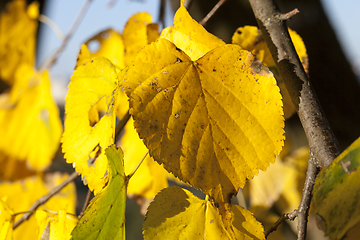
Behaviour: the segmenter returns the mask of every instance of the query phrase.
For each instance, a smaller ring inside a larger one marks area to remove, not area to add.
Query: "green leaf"
[[[121,149],[116,149],[115,145],[111,145],[105,152],[109,162],[110,170],[110,175],[109,182],[106,188],[101,192],[91,201],[79,223],[72,232],[72,239],[84,239],[88,240],[95,239],[125,239],[125,218],[126,196],[126,191],[128,180],[124,174],[123,161],[123,153]]]
[[[360,195],[360,171],[357,171],[360,163],[360,137],[355,142],[336,158],[330,166],[320,172],[315,183],[314,189],[313,204],[314,210],[316,214],[317,225],[322,230],[332,239],[341,239],[351,227],[360,221],[360,203],[359,199]]]

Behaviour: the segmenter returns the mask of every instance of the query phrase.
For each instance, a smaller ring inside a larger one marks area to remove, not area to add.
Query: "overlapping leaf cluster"
[[[42,236],[49,221],[52,229],[51,239],[63,239],[69,236],[69,232],[77,222],[77,217],[71,218],[71,214],[75,214],[76,191],[73,183],[62,189],[60,193],[38,208],[33,216],[13,231],[13,225],[30,207],[34,202],[47,193],[54,187],[67,178],[68,174],[52,173],[45,173],[59,147],[62,127],[58,109],[52,98],[50,91],[50,78],[48,70],[40,71],[35,68],[35,52],[38,11],[38,3],[34,2],[28,6],[23,0],[9,2],[0,16],[0,80],[5,82],[8,87],[0,93],[0,162],[1,166],[0,173],[0,239],[29,239]]]
[[[246,182],[273,163],[284,145],[284,131],[283,104],[279,88],[272,73],[265,65],[269,66],[275,73],[267,48],[254,28],[246,27],[234,33],[233,44],[226,44],[192,19],[181,0],[181,5],[176,13],[173,26],[164,29],[159,36],[157,24],[153,24],[148,13],[139,13],[130,18],[122,34],[113,29],[106,30],[89,39],[81,48],[66,99],[65,129],[61,139],[63,151],[67,162],[72,164],[83,180],[96,195],[78,223],[68,215],[74,213],[74,199],[73,186],[63,190],[63,203],[61,197],[53,199],[58,207],[52,209],[49,202],[32,219],[34,225],[21,225],[28,228],[38,229],[37,236],[48,234],[51,239],[66,238],[71,234],[73,239],[98,239],[106,237],[124,238],[126,193],[150,199],[157,195],[149,207],[144,226],[145,239],[171,239],[199,238],[211,239],[264,239],[263,228],[250,211],[240,206],[230,204],[230,200]],[[12,119],[13,124],[4,131],[6,140],[0,141],[0,150],[10,159],[27,160],[34,170],[45,169],[57,149],[61,132],[58,110],[50,98],[48,72],[39,72],[33,69],[35,33],[24,31],[22,37],[30,52],[12,42],[11,37],[0,43],[0,48],[5,49],[7,54],[0,55],[0,61],[8,61],[7,71],[18,65],[14,71],[4,73],[1,77],[12,85],[10,92],[2,96],[0,104],[0,127],[6,126],[5,119]],[[44,190],[28,197],[34,198],[22,209],[10,204],[10,193],[3,196],[0,207],[4,214],[0,220],[2,236],[16,236],[11,227],[14,211],[27,211],[29,203],[44,194]],[[284,190],[294,186],[281,185],[281,189],[274,189],[275,196],[256,188],[262,182],[274,177],[275,173],[269,172],[268,176],[258,178],[251,183],[252,205],[262,205],[271,206]],[[15,20],[9,15],[2,15],[1,23],[16,34],[19,28],[30,23],[35,26],[37,16],[32,5],[24,12],[24,3],[15,2],[10,8],[20,8],[24,16]],[[180,180],[200,189],[207,195],[205,200],[199,199],[186,190],[176,187],[168,188],[165,169]],[[125,127],[125,132],[118,143],[124,151],[114,146],[116,121],[124,119],[128,111],[132,117]],[[132,171],[147,151],[149,152],[134,176]],[[20,112],[29,120],[25,125],[17,124]],[[285,197],[298,200],[298,190]],[[6,144],[14,135],[18,139],[11,146]],[[298,178],[289,170],[283,170],[290,173],[283,178]],[[279,162],[271,168],[288,168]],[[7,185],[2,185],[5,193],[12,192]],[[15,166],[14,161],[6,160],[7,166]],[[12,189],[29,182],[12,184]],[[22,57],[8,60],[15,53]],[[99,46],[98,50],[91,47],[95,41]],[[306,60],[306,52],[302,51],[301,57]],[[56,214],[49,214],[48,210],[54,210]],[[38,145],[33,144],[36,135]],[[37,182],[33,178],[26,181]]]

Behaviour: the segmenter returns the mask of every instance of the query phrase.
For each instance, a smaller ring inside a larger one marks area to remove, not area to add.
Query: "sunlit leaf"
[[[125,65],[128,66],[131,62],[136,54],[145,46],[149,43],[157,38],[156,35],[158,35],[158,28],[156,24],[151,24],[151,17],[147,12],[142,12],[134,15],[129,19],[124,29],[123,33],[123,37],[125,48]]]
[[[359,199],[360,187],[360,171],[358,170],[360,162],[360,138],[359,138],[353,143],[334,160],[331,165],[321,171],[316,179],[313,194],[313,207],[316,214],[317,226],[328,236],[332,239],[340,239],[345,235],[347,231],[360,221],[360,203]]]
[[[0,130],[1,134],[0,143],[0,150],[5,154],[16,160],[23,161],[27,160],[28,166],[37,171],[42,170],[50,164],[52,159],[58,148],[62,130],[62,124],[59,115],[59,111],[51,96],[50,89],[50,81],[47,71],[40,73],[33,71],[32,67],[23,64],[17,71],[15,84],[11,90],[9,101],[5,104],[0,106]]]
[[[214,49],[198,60],[194,62],[173,44],[165,39],[160,40],[144,48],[137,56],[127,74],[123,86],[130,99],[130,112],[134,118],[134,125],[154,159],[160,163],[169,171],[182,180],[202,189],[205,193],[218,200],[228,202],[230,195],[236,192],[239,187],[243,187],[247,179],[251,179],[260,169],[264,170],[281,150],[284,138],[281,96],[275,80],[270,72],[254,59],[253,55],[236,45],[227,45]]]
[[[177,239],[175,240],[184,239],[265,239],[261,223],[257,222],[252,213],[237,205],[232,205],[231,210],[231,229],[226,229],[217,210],[209,200],[202,200],[196,197],[190,192],[184,189],[177,187],[171,187],[163,190],[158,194],[150,205],[143,226],[145,239]]]
[[[260,173],[251,180],[249,181],[250,185],[250,206],[262,206],[266,208],[271,208],[274,203],[279,200],[280,196],[286,201],[276,205],[280,207],[283,206],[280,212],[290,212],[297,208],[299,205],[302,193],[303,186],[302,185],[305,179],[305,175],[309,153],[308,147],[304,147],[297,150],[289,156],[287,156],[282,159],[278,157],[275,162],[265,171]]]
[[[71,234],[73,239],[84,239],[88,240],[95,239],[125,239],[125,215],[127,179],[124,173],[123,162],[123,154],[121,149],[116,149],[115,144],[106,149],[106,155],[109,161],[109,181],[106,187],[97,195],[92,199],[83,216],[79,221],[79,224],[74,229]]]
[[[65,130],[61,140],[63,144],[62,146],[65,157],[68,163],[72,163],[75,168],[83,177],[91,190],[98,192],[103,188],[107,180],[105,176],[108,166],[104,150],[114,142],[115,116],[113,109],[114,93],[117,86],[117,75],[115,67],[110,61],[104,58],[95,58],[86,64],[78,67],[73,74],[66,99],[65,111],[66,113],[65,126]],[[97,102],[102,102],[106,107],[105,111],[99,111]]]
[[[26,63],[33,67],[35,61],[35,56],[36,34],[37,27],[38,7],[39,6],[38,2],[33,2],[26,8],[26,1],[22,0],[16,0],[8,3],[0,16],[0,77],[12,85],[16,68],[22,63]]]
[[[272,71],[277,80],[283,97],[284,107],[284,114],[286,119],[292,116],[295,112],[295,108],[292,102],[289,94],[281,77],[278,73],[275,63],[268,48],[260,30],[254,26],[245,26],[237,29],[234,34],[232,38],[232,43],[236,44],[245,49],[252,52],[262,63],[269,67]],[[302,63],[305,70],[309,69],[308,68],[308,57],[306,51],[305,45],[299,35],[295,31],[288,29],[289,33],[294,45],[296,51]]]
[[[108,59],[116,66],[121,69],[124,68],[124,45],[121,34],[112,29],[108,29],[103,31],[86,41],[82,47],[77,61],[77,66],[82,65],[89,61],[94,57],[104,57]]]
[[[76,225],[78,221],[77,217],[72,215],[67,214],[66,210],[61,209],[55,214],[51,213],[41,210],[36,211],[35,217],[36,217],[38,228],[38,233],[39,239],[47,233],[48,233],[49,237],[48,239],[51,240],[70,239],[70,234],[72,230]]]
[[[165,169],[156,162],[148,154],[145,159],[132,177],[129,181],[128,190],[128,194],[135,194],[142,197],[151,198],[155,196],[160,190],[168,186],[167,178]],[[125,127],[125,133],[123,137],[121,146],[124,151],[124,158],[125,174],[129,175],[137,165],[144,155],[148,150],[141,139],[139,137],[133,125],[132,117],[128,122]]]
[[[12,211],[4,200],[0,198],[0,239],[3,240],[11,240],[13,237],[13,221],[12,217],[13,211]],[[7,197],[3,198],[6,199],[6,198]]]
[[[0,185],[0,198],[7,197],[6,202],[11,210],[15,213],[26,212],[33,203],[41,197],[47,194],[51,189],[59,184],[68,177],[68,174],[53,173],[44,175],[44,180],[37,176],[28,178],[14,182],[2,182]],[[67,208],[67,213],[75,214],[76,198],[76,191],[74,183],[70,183],[57,194],[48,201],[39,207],[38,210],[44,210],[48,212],[59,211],[57,210]],[[14,239],[33,239],[37,226],[36,220],[34,216],[31,216],[30,219],[18,226],[14,231]],[[15,221],[22,217],[20,213],[15,219]]]
[[[214,48],[225,45],[225,44],[222,40],[206,31],[203,26],[199,24],[193,19],[191,17],[188,12],[184,6],[184,0],[182,0],[180,8],[177,11],[174,18],[174,25],[164,29],[161,34],[160,38],[165,38],[173,43],[190,57],[190,59],[194,61],[198,59]]]

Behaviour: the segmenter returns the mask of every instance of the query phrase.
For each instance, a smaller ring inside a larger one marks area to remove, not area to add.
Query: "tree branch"
[[[219,0],[219,1],[213,8],[205,17],[205,18],[200,21],[199,24],[201,24],[203,27],[207,22],[223,4],[224,2],[225,4],[226,0]]]
[[[92,1],[93,0],[86,0],[79,13],[77,17],[72,25],[70,30],[63,40],[61,45],[52,56],[48,59],[44,65],[39,67],[41,70],[50,68],[56,61],[57,60],[59,56],[65,48],[68,42],[75,32],[80,23],[84,16]]]
[[[50,190],[49,193],[41,197],[37,200],[19,220],[14,223],[13,229],[15,229],[23,222],[29,219],[30,217],[35,211],[38,207],[45,203],[52,197],[60,191],[67,185],[74,180],[80,175],[75,171],[66,179],[57,186]]]
[[[324,168],[332,162],[340,152],[340,147],[330,127],[309,80],[304,70],[293,45],[289,35],[284,17],[279,11],[273,0],[249,0],[254,13],[265,40],[280,74],[284,80],[287,89],[298,114],[308,140],[310,149],[314,156],[317,166]]]
[[[306,173],[306,177],[304,187],[300,204],[297,211],[298,223],[298,240],[305,240],[306,238],[307,223],[308,219],[308,214],[312,197],[312,192],[318,170],[318,168],[309,158],[308,164],[308,168]]]

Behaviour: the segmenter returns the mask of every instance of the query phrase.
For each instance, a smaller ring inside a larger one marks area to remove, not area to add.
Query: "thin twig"
[[[285,221],[289,219],[289,218],[288,214],[283,214],[274,224],[274,225],[269,228],[265,233],[265,238],[267,238],[269,234],[277,230],[278,226]]]
[[[282,13],[279,17],[279,20],[286,21],[284,20],[289,20],[294,16],[299,13],[301,12],[296,8],[295,9],[287,13],[283,14]]]
[[[89,203],[91,198],[92,192],[89,188],[87,194],[82,210],[78,216],[78,219],[81,219],[82,215],[83,216],[86,209]]]
[[[162,24],[162,28],[165,28],[165,14],[166,4],[166,0],[161,0],[160,4],[160,8],[159,13],[158,22]]]
[[[49,191],[49,193],[41,197],[37,200],[35,202],[28,210],[19,220],[14,223],[13,229],[15,229],[23,222],[29,219],[30,216],[34,213],[37,208],[45,203],[52,197],[60,191],[71,182],[75,180],[79,175],[77,172],[73,172],[70,176],[58,185]]]
[[[221,6],[227,1],[225,0],[220,0],[213,8],[206,16],[206,17],[199,22],[199,25],[200,23],[203,27],[207,22],[215,13],[220,7]]]
[[[115,132],[115,143],[119,140],[121,131],[123,130],[126,124],[130,118],[131,115],[130,115],[128,111],[123,118],[121,120],[116,127]]]
[[[307,225],[308,215],[309,210],[312,196],[312,191],[315,181],[316,176],[318,172],[318,167],[312,162],[314,161],[309,160],[308,165],[304,187],[300,204],[297,212],[298,224],[298,240],[305,240],[306,238]]]
[[[191,6],[194,1],[192,0],[187,0],[186,2],[185,0],[184,7],[188,10],[188,12]]]
[[[55,53],[50,57],[44,65],[45,66],[40,66],[39,69],[44,70],[42,69],[47,69],[49,68],[55,63],[59,56],[65,48],[68,42],[75,32],[80,23],[89,7],[92,1],[93,0],[86,0],[81,9],[77,17],[72,25],[70,30],[62,42],[61,46],[57,49]]]
[[[312,191],[315,181],[316,176],[318,172],[318,167],[314,163],[313,156],[310,156],[308,163],[308,168],[306,174],[305,182],[303,191],[300,203],[298,209],[295,209],[293,212],[285,214],[278,219],[265,233],[265,239],[271,233],[277,230],[278,226],[286,220],[290,220],[293,221],[297,216],[298,220],[298,240],[305,240],[306,238],[307,224],[308,214],[310,206],[312,195]]]
[[[54,32],[61,41],[62,41],[66,38],[65,37],[63,33],[59,27],[56,23],[46,16],[42,14],[40,14],[38,18],[39,21],[49,26]]]

